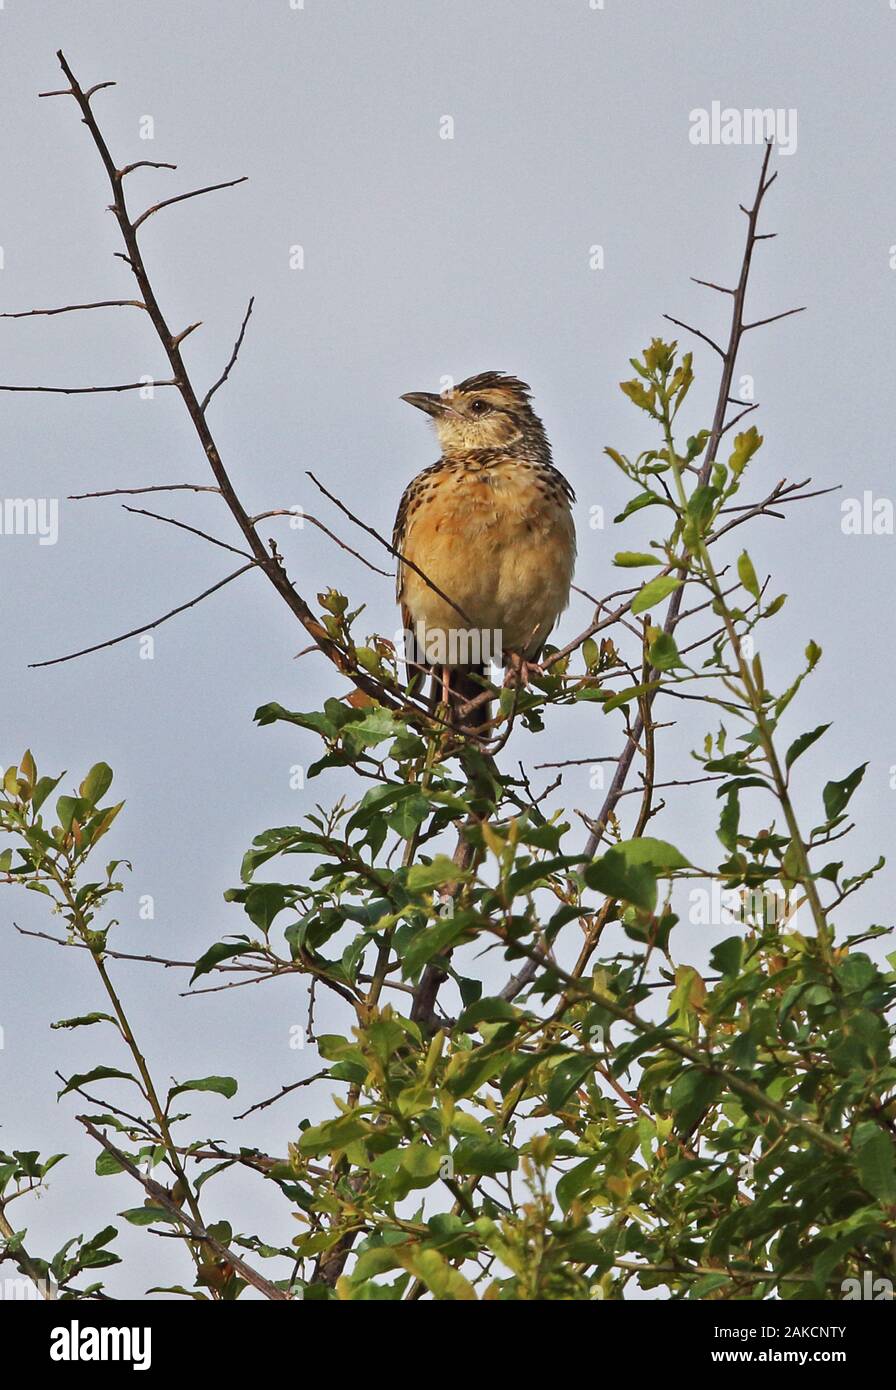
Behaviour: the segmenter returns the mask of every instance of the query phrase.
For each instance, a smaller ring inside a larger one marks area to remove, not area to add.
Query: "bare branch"
[[[303,521],[309,521],[324,533],[341,548],[352,555],[373,572],[388,578],[394,578],[394,574],[376,566],[342,540],[333,532],[315,517],[303,511],[301,515]],[[283,516],[295,517],[296,513],[289,509],[274,509],[252,516],[252,521],[255,526],[262,520]]]
[[[711,282],[691,276],[692,282],[724,294],[733,295],[737,292],[735,289],[724,287],[712,282]]]
[[[196,321],[183,330],[173,340],[173,346],[178,347],[193,332],[197,329],[202,326],[202,321]]]
[[[299,1081],[289,1084],[284,1084],[277,1094],[253,1105],[243,1112],[234,1116],[234,1120],[241,1120],[258,1111],[268,1108],[295,1090],[306,1087],[319,1080],[329,1078],[329,1071],[325,1069]]]
[[[215,191],[232,187],[247,181],[248,176],[242,176],[236,179],[208,186],[166,199],[147,209],[135,219],[131,225],[135,232],[148,218],[164,208],[183,201]]]
[[[123,509],[132,514],[141,515],[164,522],[185,530],[216,545],[244,558],[254,561],[248,553],[233,546],[201,530],[174,518],[155,513],[151,511],[122,504]]]
[[[29,670],[63,663],[105,648],[113,646],[155,628],[176,615],[194,606],[241,575],[256,567],[256,562],[252,561],[229,575],[191,600],[171,610],[158,619],[135,628],[115,638],[93,645],[71,654],[58,658],[29,664]]]
[[[795,491],[805,484],[792,484],[787,488],[782,488],[781,484],[763,501],[752,505],[723,508],[725,512],[733,511],[739,514],[721,526],[707,538],[707,543],[715,541],[722,535],[748,520],[760,515],[782,518],[782,514],[773,510],[774,506],[805,500],[840,490],[841,484],[808,492]]]
[[[36,316],[51,316],[83,310],[89,310],[110,307],[136,307],[145,311],[147,306],[138,300],[111,300],[72,305],[48,309],[35,309],[28,311],[10,312],[0,313],[0,319],[19,319]]]
[[[148,160],[139,160],[124,167],[116,172],[119,179],[136,170],[144,167],[159,169],[176,170],[178,166],[173,163]]]
[[[746,415],[759,408],[759,403],[755,402],[747,406],[723,426],[721,433],[723,435],[736,425]]]
[[[197,492],[220,493],[220,489],[216,486],[182,483],[170,485],[156,485],[137,488],[119,488],[104,490],[82,494],[70,494],[67,500],[85,500],[110,496],[127,495],[138,495],[163,491],[164,492],[186,490]]]
[[[222,375],[207,392],[201,403],[200,409],[204,415],[211,400],[217,391],[227,380],[236,362],[244,337],[249,319],[252,313],[254,304],[254,296],[249,299],[248,305],[238,336],[236,340],[229,360]]]
[[[743,329],[744,332],[775,322],[779,320],[805,311],[806,305],[773,315],[751,323],[743,323]]]
[[[156,387],[174,387],[179,385],[175,380],[147,381],[117,385],[84,387],[58,387],[23,385],[0,385],[0,391],[12,393],[42,393],[72,395],[76,394],[115,393],[144,389],[149,386]]]
[[[700,330],[689,325],[665,313],[663,317],[668,321],[703,340],[719,354],[724,360],[725,356],[725,350],[711,338]]]
[[[569,759],[557,762],[549,762],[533,765],[534,770],[538,770],[564,768],[572,766],[590,765],[596,763],[615,763],[618,759],[613,755],[588,758]]]

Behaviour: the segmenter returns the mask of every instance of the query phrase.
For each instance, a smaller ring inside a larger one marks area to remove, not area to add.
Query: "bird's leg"
[[[507,657],[507,669],[504,681],[504,687],[527,687],[530,682],[531,674],[543,674],[543,668],[539,662],[533,658],[528,658],[517,652],[508,652]]]
[[[451,680],[451,668],[446,665],[441,668],[442,696],[442,702],[447,712],[451,710],[451,692],[450,688]]]
[[[441,687],[441,681],[437,672],[434,670],[431,677],[429,693],[427,703],[427,713],[431,716],[435,715],[438,705],[438,698]]]

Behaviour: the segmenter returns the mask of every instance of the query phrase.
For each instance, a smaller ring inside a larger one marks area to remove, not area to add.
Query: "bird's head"
[[[547,444],[542,423],[531,407],[529,386],[515,377],[492,371],[469,377],[444,393],[410,392],[401,398],[432,417],[444,454],[449,456],[482,449],[513,449],[527,443],[547,451]]]

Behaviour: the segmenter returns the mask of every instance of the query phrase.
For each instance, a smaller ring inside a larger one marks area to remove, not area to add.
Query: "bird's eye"
[[[475,399],[471,404],[471,412],[475,415],[483,415],[489,408],[488,403],[482,399]]]

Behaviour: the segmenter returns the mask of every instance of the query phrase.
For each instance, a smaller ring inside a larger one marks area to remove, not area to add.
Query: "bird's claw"
[[[544,671],[541,663],[533,659],[527,659],[511,652],[503,686],[525,688],[530,684],[531,674],[543,675]]]

